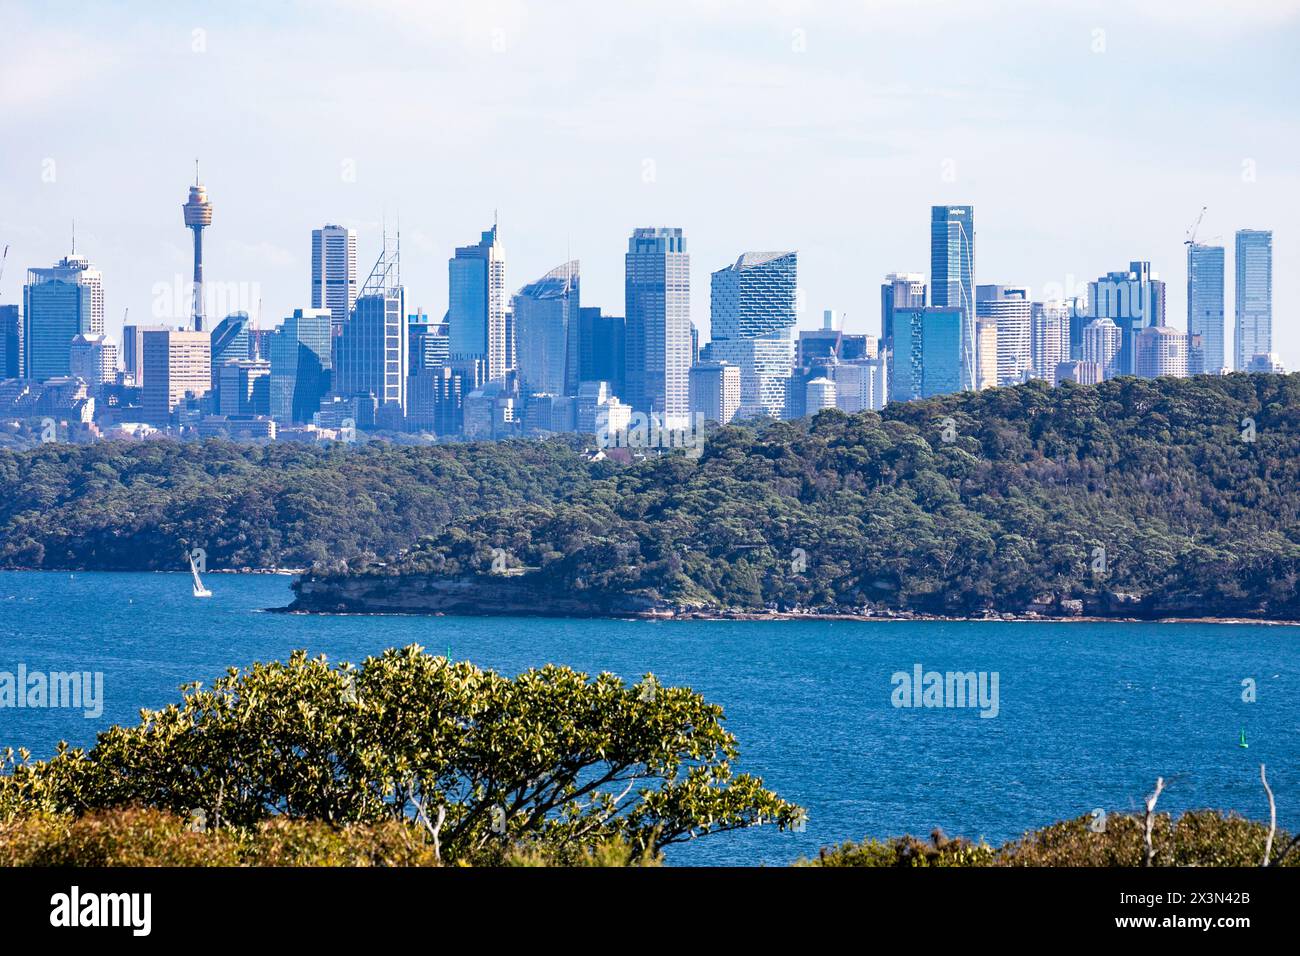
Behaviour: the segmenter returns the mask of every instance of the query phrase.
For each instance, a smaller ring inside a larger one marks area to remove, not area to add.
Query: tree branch
[[[1146,798],[1145,804],[1146,808],[1144,835],[1146,850],[1145,867],[1152,867],[1155,855],[1152,839],[1152,832],[1154,821],[1154,811],[1158,798],[1164,787],[1163,777],[1157,777],[1155,791]]]
[[[1268,798],[1270,813],[1270,825],[1261,866],[1269,867],[1272,847],[1276,831],[1276,810],[1274,796],[1266,778],[1265,765],[1261,762],[1260,771],[1260,778]]]

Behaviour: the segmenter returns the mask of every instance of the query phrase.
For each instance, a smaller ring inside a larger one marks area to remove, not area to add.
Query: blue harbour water
[[[1094,809],[1135,811],[1159,774],[1168,782],[1161,809],[1224,808],[1266,820],[1267,802],[1259,782],[1259,763],[1267,763],[1282,827],[1300,828],[1300,669],[1297,664],[1300,628],[1218,624],[862,622],[648,622],[559,619],[275,615],[262,609],[289,603],[289,577],[268,575],[210,575],[211,600],[194,600],[188,574],[143,574],[0,572],[0,671],[103,671],[104,713],[94,720],[70,709],[0,709],[0,745],[22,745],[45,757],[59,739],[90,746],[97,732],[114,723],[136,723],[139,709],[177,700],[180,683],[219,677],[228,666],[284,658],[296,647],[354,662],[390,646],[416,643],[509,675],[551,661],[634,680],[650,670],[665,684],[688,685],[722,706],[742,752],[736,769],[759,774],[772,789],[810,811],[804,833],[780,833],[772,827],[706,837],[670,851],[672,864],[781,865],[841,840],[932,830],[1000,842],[1037,826]],[[976,709],[901,709],[891,705],[891,675],[920,663],[925,670],[998,672],[999,714],[985,720]],[[1257,682],[1257,702],[1242,702],[1242,680]]]

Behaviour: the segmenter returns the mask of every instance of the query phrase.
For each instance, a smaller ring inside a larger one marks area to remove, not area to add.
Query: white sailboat
[[[212,592],[206,588],[200,578],[197,567],[195,563],[192,555],[188,555],[193,578],[193,596],[196,598],[208,598],[212,596]]]

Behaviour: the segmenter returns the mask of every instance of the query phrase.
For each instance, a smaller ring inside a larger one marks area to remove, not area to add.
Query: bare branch
[[[1155,851],[1152,840],[1152,832],[1154,821],[1154,812],[1159,796],[1164,788],[1163,777],[1158,777],[1154,792],[1146,798],[1145,804],[1146,808],[1144,836],[1146,848],[1146,857],[1145,866],[1151,868],[1154,864]]]
[[[1260,866],[1269,867],[1272,847],[1276,831],[1276,810],[1274,796],[1266,778],[1265,765],[1261,762],[1260,771],[1260,778],[1267,795],[1270,809],[1270,825],[1265,847],[1263,860]]]

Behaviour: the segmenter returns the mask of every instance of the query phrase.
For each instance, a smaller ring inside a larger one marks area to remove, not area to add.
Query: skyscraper
[[[689,428],[690,306],[689,256],[682,228],[636,228],[630,238],[625,260],[625,309],[626,313],[625,374],[626,401],[634,411],[658,415],[665,428]]]
[[[321,228],[312,230],[311,258],[312,262],[311,293],[311,308],[316,309],[327,309],[331,312],[333,333],[338,336],[350,315],[357,296],[357,239],[355,231],[338,225],[326,224]]]
[[[1244,229],[1236,232],[1235,267],[1235,333],[1234,338],[1235,366],[1236,370],[1246,370],[1256,355],[1266,355],[1272,351],[1272,231]]]
[[[69,349],[73,337],[80,334],[96,335],[104,333],[104,304],[101,274],[92,268],[84,256],[68,255],[49,269],[30,269],[24,290],[23,329],[24,364],[26,376],[38,382],[69,374]]]
[[[712,421],[724,425],[730,423],[739,409],[741,393],[740,370],[737,366],[723,362],[712,361],[695,364],[691,367],[689,375],[690,387],[690,410],[693,415],[702,415],[704,421]]]
[[[889,373],[889,394],[892,401],[906,401],[957,392],[965,389],[962,344],[966,314],[961,308],[932,306],[918,309],[897,309],[894,314],[894,361]]]
[[[1224,297],[1225,273],[1225,249],[1221,246],[1212,246],[1190,241],[1187,245],[1188,267],[1187,296],[1188,319],[1187,334],[1200,337],[1205,373],[1218,374],[1225,368],[1224,329],[1225,302]]]
[[[887,275],[881,287],[881,344],[887,349],[892,348],[893,332],[893,314],[895,309],[906,309],[926,307],[926,284],[924,276],[914,273],[895,272]]]
[[[147,325],[127,324],[123,326],[122,349],[122,360],[124,370],[136,386],[143,386],[145,375],[143,359],[143,334],[148,331],[169,331],[171,327],[164,325]]]
[[[477,361],[483,361],[487,381],[503,380],[509,367],[508,358],[505,281],[505,255],[495,222],[491,229],[482,233],[479,244],[457,248],[455,255],[449,262],[449,348],[452,364]]]
[[[102,334],[94,335],[81,334],[74,337],[71,343],[69,361],[71,375],[79,377],[89,385],[93,391],[103,384],[111,383],[115,380],[117,369],[117,345]]]
[[[0,379],[24,378],[23,329],[20,307],[16,304],[0,305]]]
[[[1121,330],[1109,317],[1092,320],[1083,330],[1081,361],[1097,365],[1100,380],[1110,379],[1119,374],[1119,354],[1121,346]]]
[[[962,311],[960,354],[960,389],[974,388],[975,378],[975,233],[973,205],[937,205],[932,207],[931,232],[931,306],[958,308]]]
[[[785,404],[786,384],[791,374],[794,358],[793,332],[796,322],[797,253],[792,252],[752,252],[741,255],[734,264],[711,274],[711,339],[708,353],[712,360],[728,362],[741,368],[741,404],[739,414],[744,417],[780,417]]]
[[[612,395],[620,397],[625,395],[625,339],[626,325],[624,317],[603,314],[600,307],[584,307],[579,307],[579,382],[608,382]]]
[[[203,259],[202,246],[202,231],[212,223],[213,209],[205,189],[199,182],[197,163],[195,184],[190,187],[188,199],[183,206],[183,215],[185,226],[193,231],[193,283],[192,328],[196,331],[204,331]]]
[[[351,314],[340,335],[334,339],[333,392],[345,398],[372,395],[380,408],[391,406],[404,411],[406,406],[406,386],[409,367],[409,343],[404,291],[400,275],[400,245],[392,245],[385,236],[383,249],[353,306]]]
[[[1128,270],[1112,272],[1089,284],[1089,303],[1088,314],[1094,318],[1109,318],[1120,328],[1121,341],[1117,364],[1119,375],[1137,375],[1134,341],[1141,329],[1165,325],[1165,285],[1152,270],[1150,261],[1130,261]]]
[[[244,312],[236,312],[223,318],[212,331],[210,348],[211,362],[211,386],[218,399],[219,410],[221,367],[228,362],[249,360],[250,354],[249,316]]]
[[[517,331],[517,364],[522,387],[529,393],[546,393],[556,396],[576,396],[580,376],[580,263],[575,259],[556,267],[537,280],[523,287],[512,299],[515,327]]]
[[[987,316],[976,318],[976,379],[975,388],[981,390],[998,386],[998,321],[996,317]]]
[[[976,313],[979,317],[993,319],[997,323],[998,374],[998,386],[1008,386],[1022,383],[1028,378],[1032,367],[1032,305],[1026,288],[995,285],[979,285],[976,290]]]
[[[1059,301],[1038,302],[1032,303],[1031,326],[1031,377],[1045,380],[1055,385],[1057,366],[1070,357],[1069,340],[1070,311],[1066,303]]]
[[[164,428],[170,423],[173,411],[188,397],[199,398],[211,390],[210,334],[200,331],[166,329],[143,331],[142,362],[145,372],[145,384],[142,390],[142,409],[146,422]]]
[[[269,393],[271,414],[277,421],[307,423],[319,409],[321,397],[329,390],[332,370],[332,315],[327,309],[296,309],[269,337],[269,359],[271,366]]]
[[[1136,373],[1141,378],[1174,377],[1186,377],[1188,373],[1188,336],[1180,330],[1161,325],[1145,328],[1135,337]]]

